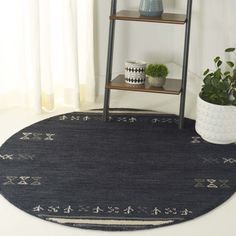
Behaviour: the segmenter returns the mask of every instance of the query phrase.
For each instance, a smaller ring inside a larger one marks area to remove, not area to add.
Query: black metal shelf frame
[[[192,7],[193,1],[191,0],[186,0],[187,2],[186,18],[185,25],[185,35],[184,48],[183,61],[182,76],[180,101],[179,116],[179,129],[183,129],[184,125],[185,112],[186,92],[187,83],[188,69],[189,50],[190,40],[191,23]],[[115,26],[116,20],[120,20],[114,17],[110,17],[109,35],[108,46],[107,64],[106,71],[106,78],[105,93],[104,100],[103,117],[104,121],[108,121],[109,112],[110,98],[110,93],[111,87],[110,89],[108,85],[111,83],[112,77],[113,56],[114,48],[114,44]],[[111,7],[110,16],[115,16],[117,13],[117,0],[111,0]]]

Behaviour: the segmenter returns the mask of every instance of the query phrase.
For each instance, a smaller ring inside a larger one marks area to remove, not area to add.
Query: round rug
[[[235,193],[236,185],[236,145],[216,145],[205,142],[194,132],[194,121],[186,119],[184,130],[178,130],[178,117],[169,115],[113,114],[108,122],[103,122],[101,114],[95,113],[71,113],[54,117],[37,123],[28,127],[14,135],[0,147],[0,192],[8,200],[17,207],[30,214],[46,220],[70,226],[92,229],[109,230],[137,230],[165,226],[191,220],[208,212],[220,205]]]

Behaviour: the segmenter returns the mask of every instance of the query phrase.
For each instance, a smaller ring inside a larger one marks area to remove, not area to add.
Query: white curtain
[[[38,112],[43,110],[50,111],[55,109],[59,106],[70,106],[74,110],[79,110],[82,102],[94,102],[95,98],[94,52],[93,29],[93,0],[0,0],[0,109],[16,106],[31,108]]]

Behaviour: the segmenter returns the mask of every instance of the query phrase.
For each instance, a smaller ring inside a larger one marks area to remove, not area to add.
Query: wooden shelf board
[[[117,77],[108,84],[107,83],[106,88],[117,90],[122,90],[131,91],[142,92],[157,93],[168,94],[179,95],[181,92],[181,80],[177,79],[167,79],[166,84],[161,88],[151,87],[146,80],[145,85],[131,85],[125,82],[125,78],[124,75],[120,75]]]
[[[177,24],[185,24],[186,22],[186,15],[181,14],[167,13],[163,13],[162,16],[158,17],[150,17],[140,16],[140,13],[137,11],[133,11],[124,10],[117,12],[116,15],[112,15],[111,14],[110,19],[115,20],[135,21],[148,22],[158,23]]]

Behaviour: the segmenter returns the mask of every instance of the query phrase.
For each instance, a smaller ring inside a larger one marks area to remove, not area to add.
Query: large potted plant
[[[197,108],[196,129],[197,133],[205,140],[212,143],[219,144],[228,144],[236,142],[236,67],[235,63],[231,60],[223,62],[220,57],[214,58],[215,70],[207,69],[204,73],[204,83],[198,98]],[[235,54],[235,48],[229,48],[225,50],[226,53]]]

